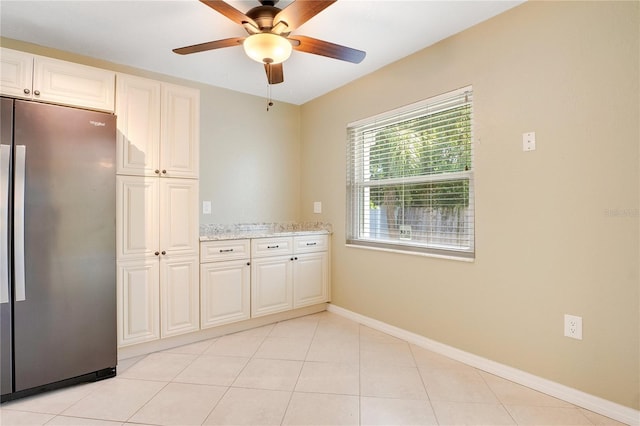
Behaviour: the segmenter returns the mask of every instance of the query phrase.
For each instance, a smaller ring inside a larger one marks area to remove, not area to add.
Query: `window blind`
[[[468,87],[347,125],[347,244],[466,257],[474,257],[474,224],[472,88]]]

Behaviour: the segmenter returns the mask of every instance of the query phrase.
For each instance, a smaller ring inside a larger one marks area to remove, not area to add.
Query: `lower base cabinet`
[[[201,328],[207,328],[243,320],[250,318],[250,264],[248,259],[201,264],[200,268],[201,284]]]
[[[298,308],[329,301],[329,288],[328,284],[329,280],[329,259],[327,251],[321,252],[295,255],[293,266],[293,297],[293,308]]]
[[[330,301],[329,288],[329,234],[309,234],[305,235],[230,240],[202,241],[200,246],[200,325],[202,329],[273,314]]]
[[[170,256],[160,259],[156,257],[140,260],[118,262],[118,277],[117,296],[119,301],[118,308],[118,330],[117,334],[118,346],[124,346],[141,343],[198,330],[199,326],[199,289],[198,258],[193,256]]]
[[[251,299],[251,313],[252,317],[257,317],[293,309],[293,258],[289,255],[285,256],[280,256],[261,258],[252,260]]]

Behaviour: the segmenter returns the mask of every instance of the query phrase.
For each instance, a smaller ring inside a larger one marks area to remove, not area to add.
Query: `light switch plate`
[[[211,210],[212,206],[211,205],[211,201],[203,201],[203,214],[211,214]]]
[[[317,214],[322,213],[322,203],[319,201],[317,201],[313,203],[313,212]]]
[[[536,147],[535,132],[526,132],[528,133],[523,133],[523,151],[532,151],[536,149]]]

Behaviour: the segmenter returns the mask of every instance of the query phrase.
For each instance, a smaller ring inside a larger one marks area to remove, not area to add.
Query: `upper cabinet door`
[[[123,74],[117,74],[117,90],[116,109],[118,133],[117,138],[117,174],[156,176],[160,174],[160,148],[161,82]]]
[[[0,94],[18,98],[24,98],[31,99],[32,95],[33,61],[33,55],[22,52],[9,49],[1,49],[0,60]]]
[[[33,90],[33,99],[48,102],[106,111],[113,112],[115,101],[115,72],[40,56],[35,56],[34,63]]]
[[[160,180],[160,202],[159,206],[160,214],[160,247],[161,253],[165,252],[169,255],[193,255],[197,257],[199,248],[199,223],[198,208],[199,190],[198,181],[187,179],[176,179],[166,178]]]
[[[0,55],[0,93],[8,96],[103,111],[113,112],[115,101],[115,72],[31,54],[2,47]]]
[[[163,84],[162,101],[161,164],[161,172],[163,176],[189,178],[198,178],[199,156],[199,90],[168,84]]]
[[[118,260],[129,260],[155,257],[156,253],[160,254],[160,248],[158,231],[159,227],[159,179],[152,179],[130,176],[116,176],[116,205],[117,216],[116,225],[116,236],[117,256]]]

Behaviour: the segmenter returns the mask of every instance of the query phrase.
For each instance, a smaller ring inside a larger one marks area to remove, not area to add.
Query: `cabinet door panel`
[[[199,246],[199,218],[197,209],[198,205],[198,180],[160,178],[160,249],[168,254],[175,255],[197,255]]]
[[[160,286],[161,290],[161,336],[166,337],[194,331],[199,329],[199,294],[198,261],[197,257],[162,258],[160,262],[161,268]]]
[[[160,338],[159,327],[159,263],[157,259],[153,258],[145,260],[132,262],[118,262],[117,288],[118,308],[118,345],[122,346],[154,340]]]
[[[292,270],[292,260],[289,256],[279,257],[255,259],[252,262],[252,293],[251,305],[252,317],[260,316],[292,309],[293,305]]]
[[[162,109],[161,158],[160,164],[168,177],[198,178],[199,141],[199,90],[168,84],[163,84]]]
[[[159,199],[159,179],[125,176],[117,176],[117,193],[116,206],[117,212],[116,229],[117,235],[116,239],[118,260],[137,259],[153,256],[159,248],[159,239],[158,235],[159,219],[158,209]]]
[[[55,103],[113,112],[115,104],[115,72],[40,56],[35,56],[34,63],[33,89],[34,99]],[[38,96],[35,91],[40,92]]]
[[[154,176],[159,168],[160,124],[160,105],[161,83],[156,81],[122,74],[117,74],[117,99],[116,108],[118,132],[117,141],[117,174]]]
[[[327,252],[320,252],[307,254],[297,255],[297,259],[294,263],[294,308],[298,308],[328,301],[328,256]]]
[[[210,263],[201,265],[201,327],[205,328],[225,324],[250,318],[250,267],[247,260]]]
[[[0,94],[13,97],[30,99],[32,96],[33,56],[33,55],[18,51],[2,48],[0,51]],[[24,93],[26,89],[29,93]]]

